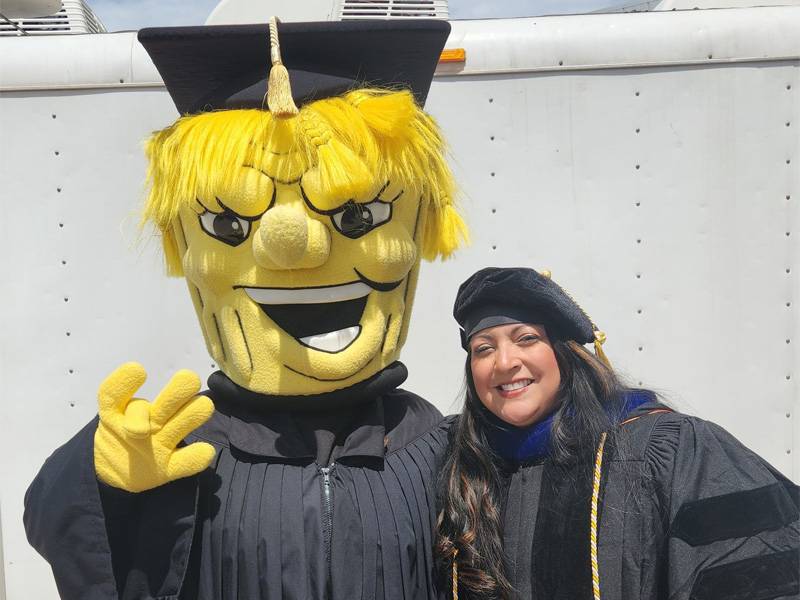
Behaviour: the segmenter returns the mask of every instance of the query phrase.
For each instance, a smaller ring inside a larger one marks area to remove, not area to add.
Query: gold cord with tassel
[[[603,432],[600,438],[596,455],[593,482],[590,512],[590,556],[592,579],[593,600],[601,600],[600,589],[600,582],[598,554],[597,544],[598,540],[597,534],[598,526],[598,507],[602,473],[602,466],[605,442],[606,440],[606,432]]]
[[[299,111],[293,99],[288,71],[282,62],[277,26],[279,20],[273,16],[269,21],[270,41],[270,50],[271,66],[266,97],[268,109],[276,118],[289,118],[297,115]]]
[[[457,562],[458,550],[457,548],[453,551],[452,574],[452,596],[453,600],[458,600],[458,571]]]

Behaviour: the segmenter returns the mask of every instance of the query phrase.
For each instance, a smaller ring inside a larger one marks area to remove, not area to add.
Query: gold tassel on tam
[[[598,329],[594,331],[595,336],[594,347],[596,356],[604,363],[610,368],[612,368],[610,362],[602,348],[602,346],[605,342],[607,338],[606,334]]]
[[[271,67],[269,75],[267,94],[267,105],[269,110],[276,118],[288,118],[296,116],[299,111],[293,99],[288,71],[282,62],[277,26],[278,20],[274,15],[270,20],[269,26],[270,34],[270,47]]]

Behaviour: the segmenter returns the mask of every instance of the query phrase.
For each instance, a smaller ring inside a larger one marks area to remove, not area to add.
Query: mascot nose
[[[326,262],[330,251],[330,234],[328,228],[320,222],[307,216],[306,211],[299,205],[280,205],[268,210],[262,217],[260,225],[253,242],[253,251],[257,264],[268,269],[298,269],[319,267]]]

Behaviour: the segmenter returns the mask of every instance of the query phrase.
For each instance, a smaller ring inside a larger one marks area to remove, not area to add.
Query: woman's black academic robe
[[[25,523],[30,542],[50,562],[63,599],[79,599],[285,600],[296,599],[426,599],[434,597],[431,556],[434,501],[435,457],[443,451],[444,437],[440,434],[424,435],[442,427],[439,411],[419,397],[395,387],[405,378],[405,369],[397,362],[375,379],[330,397],[305,398],[305,403],[327,402],[325,411],[274,410],[280,399],[269,398],[270,410],[255,410],[265,399],[240,388],[218,373],[209,380],[210,394],[217,409],[212,419],[186,441],[206,440],[218,449],[213,465],[199,476],[180,480],[142,494],[129,494],[97,483],[93,466],[94,421],[49,458],[27,493]],[[317,446],[329,442],[323,463]],[[295,399],[290,399],[281,408],[290,407]],[[328,421],[319,418],[336,412]]]
[[[601,600],[761,600],[799,598],[800,542],[797,487],[718,425],[668,410],[655,402],[639,406],[609,439],[604,452],[598,510],[597,548]],[[568,468],[555,467],[548,459],[519,464],[502,463],[504,539],[507,572],[519,598],[550,600],[593,600],[590,549],[590,512],[595,454],[590,448],[585,460]]]

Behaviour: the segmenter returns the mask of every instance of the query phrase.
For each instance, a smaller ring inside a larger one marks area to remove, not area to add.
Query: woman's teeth
[[[530,379],[525,379],[519,381],[507,384],[503,384],[499,386],[502,391],[512,391],[516,390],[521,389],[529,385],[533,381]]]

